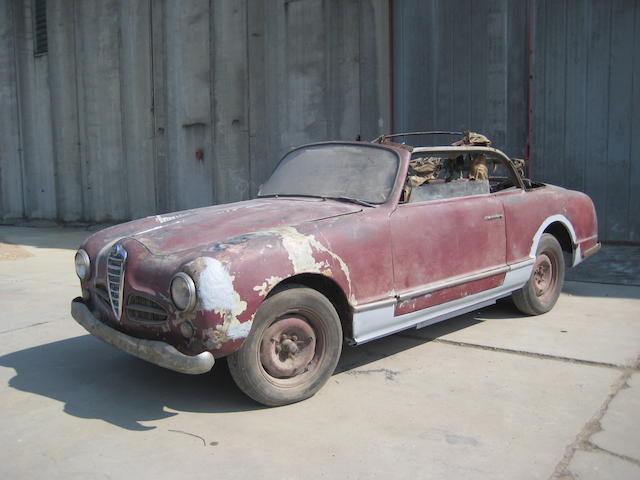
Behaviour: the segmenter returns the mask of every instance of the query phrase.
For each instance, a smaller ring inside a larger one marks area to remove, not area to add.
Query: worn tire
[[[563,252],[559,243],[553,235],[544,233],[541,237],[536,253],[536,258],[530,279],[521,289],[514,292],[512,296],[515,305],[521,312],[531,315],[538,315],[550,311],[554,306],[561,292],[564,279],[565,266]]]
[[[268,406],[278,406],[298,402],[315,394],[329,379],[336,367],[342,349],[342,330],[338,314],[330,301],[320,293],[312,289],[300,286],[281,291],[267,298],[258,309],[248,338],[240,349],[228,357],[229,370],[235,382],[242,391],[256,401]]]

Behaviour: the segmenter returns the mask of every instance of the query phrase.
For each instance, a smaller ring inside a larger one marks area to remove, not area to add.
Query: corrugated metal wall
[[[394,72],[395,126],[397,131],[424,130],[471,130],[485,133],[499,146],[514,156],[523,156],[527,129],[527,95],[526,82],[528,69],[526,52],[527,32],[527,3],[523,1],[493,0],[394,0]],[[448,140],[441,137],[435,141]]]
[[[544,180],[587,192],[593,199],[598,212],[601,237],[606,240],[640,243],[640,0],[538,0],[535,49],[534,134],[533,168],[537,176]]]
[[[388,3],[384,0],[214,0],[81,0],[47,0],[49,52],[34,58],[32,0],[0,0],[0,218],[7,222],[18,217],[97,222],[135,218],[149,214],[244,199],[254,193],[284,152],[296,144],[327,139],[371,138],[389,129]],[[200,149],[204,158],[195,158]]]
[[[584,191],[592,197],[598,211],[601,239],[611,241],[640,242],[640,164],[638,157],[640,133],[640,0],[445,0],[400,0],[394,2],[394,50],[395,118],[396,130],[473,130],[487,133],[497,146],[512,156],[523,156],[527,140],[529,4],[534,5],[533,82],[531,171],[536,179]]]

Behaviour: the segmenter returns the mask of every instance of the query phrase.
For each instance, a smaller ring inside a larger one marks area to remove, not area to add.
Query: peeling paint
[[[349,287],[349,291],[352,292],[350,273],[349,268],[342,258],[327,248],[312,235],[305,235],[299,232],[294,227],[283,227],[273,231],[281,237],[283,246],[287,252],[295,273],[301,273],[312,272],[332,275],[330,267],[326,261],[316,262],[313,253],[314,249],[319,252],[327,253],[337,262],[344,273]]]
[[[247,309],[247,302],[243,301],[240,296],[235,290],[233,284],[235,277],[231,275],[219,260],[208,257],[202,257],[194,261],[195,272],[199,272],[197,280],[197,287],[198,297],[203,310],[212,311],[223,318],[223,323],[214,328],[210,328],[203,331],[203,342],[207,348],[214,349],[220,348],[221,344],[230,340],[236,340],[247,336],[251,327],[252,321],[241,323],[237,318]]]
[[[195,261],[203,263],[197,282],[197,289],[198,297],[204,310],[210,311],[217,310],[233,310],[236,306],[235,295],[237,295],[233,287],[233,279],[219,260],[207,257],[202,257]]]
[[[227,330],[227,336],[229,340],[235,340],[243,338],[246,338],[249,334],[252,325],[252,321],[248,321],[243,323],[235,325],[230,326]]]
[[[260,297],[265,297],[272,288],[281,281],[284,279],[276,276],[272,276],[268,278],[260,285],[253,287],[253,290],[257,292]]]
[[[179,213],[181,214],[165,215],[157,215],[155,216],[155,220],[160,223],[164,223],[181,218],[192,215],[189,213]]]

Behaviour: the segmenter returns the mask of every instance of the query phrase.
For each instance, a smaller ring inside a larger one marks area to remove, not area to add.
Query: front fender
[[[322,237],[312,228],[305,233],[293,227],[283,227],[274,230],[245,235],[217,243],[201,255],[185,264],[183,268],[194,280],[197,289],[198,301],[195,314],[196,335],[206,350],[211,351],[215,357],[224,356],[240,348],[249,334],[257,309],[273,288],[284,280],[298,274],[313,273],[332,278],[342,289],[348,298],[352,297],[350,273],[347,264],[322,241]]]

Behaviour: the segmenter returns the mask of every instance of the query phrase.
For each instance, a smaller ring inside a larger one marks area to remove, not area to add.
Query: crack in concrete
[[[595,451],[599,451],[613,456],[631,463],[637,465],[635,466],[640,466],[640,460],[621,454],[605,449],[593,443],[589,440],[590,441],[586,441],[585,450],[589,449]]]
[[[27,326],[19,327],[12,329],[1,331],[0,330],[0,334],[4,334],[13,332],[29,328],[46,324],[51,323],[50,321],[45,321],[47,322],[40,322],[33,324]]]
[[[425,340],[450,345],[490,351],[524,356],[534,358],[559,361],[569,363],[608,368],[620,370],[634,369],[638,369],[638,366],[632,366],[632,367],[605,362],[601,362],[574,358],[548,354],[531,352],[523,350],[510,349],[457,341],[448,340],[435,337],[417,337],[406,334],[396,334],[399,336],[416,340]]]
[[[625,456],[613,453],[599,447],[590,442],[590,438],[596,433],[602,430],[600,422],[606,413],[611,402],[620,391],[628,385],[628,380],[640,367],[640,355],[633,366],[624,369],[621,375],[613,385],[609,394],[603,403],[579,433],[574,441],[566,447],[564,456],[557,465],[549,480],[558,480],[571,479],[575,478],[569,469],[569,465],[574,456],[576,451],[581,450],[588,451],[594,448],[603,452],[611,454],[617,457],[632,461],[634,463],[640,465],[640,462]]]
[[[196,438],[200,439],[203,443],[203,446],[207,447],[206,446],[206,442],[204,438],[198,435],[190,433],[185,431],[179,430],[170,429],[167,431],[175,433],[179,433]]]

